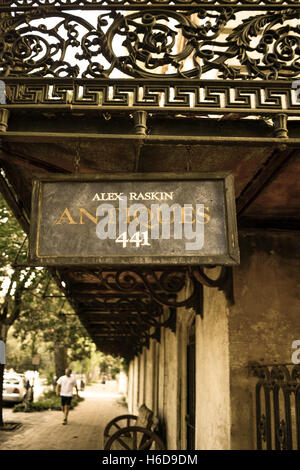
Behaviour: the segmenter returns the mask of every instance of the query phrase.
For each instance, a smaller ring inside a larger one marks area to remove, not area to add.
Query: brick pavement
[[[27,413],[14,413],[11,408],[4,408],[4,421],[22,422],[22,427],[15,431],[0,431],[0,450],[103,450],[103,431],[107,423],[113,418],[117,416],[128,412],[126,407],[121,400],[121,395],[116,392],[116,383],[112,381],[105,384],[96,384],[86,387],[85,391],[79,394],[85,398],[75,409],[70,411],[69,416],[69,422],[67,426],[62,425],[63,413],[58,411],[50,411]]]

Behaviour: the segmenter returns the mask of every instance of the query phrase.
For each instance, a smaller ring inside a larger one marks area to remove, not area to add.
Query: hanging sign
[[[41,266],[80,265],[99,265],[182,264],[231,265],[238,264],[239,260],[233,179],[231,174],[153,174],[120,174],[65,176],[38,179],[34,182],[32,202],[30,245],[30,261]]]

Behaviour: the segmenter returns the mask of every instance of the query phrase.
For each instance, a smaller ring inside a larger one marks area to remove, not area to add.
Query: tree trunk
[[[65,375],[65,371],[68,366],[67,352],[67,348],[63,345],[55,345],[54,357],[55,359],[55,366],[56,378],[58,379],[60,376]]]

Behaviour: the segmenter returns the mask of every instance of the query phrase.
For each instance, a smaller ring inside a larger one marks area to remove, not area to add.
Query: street
[[[96,383],[86,387],[84,391],[79,392],[80,396],[86,398],[75,409],[70,411],[68,425],[64,426],[62,424],[63,414],[59,411],[48,411],[25,413],[24,412],[14,413],[11,407],[4,407],[4,421],[22,422],[22,426],[18,429],[14,431],[0,431],[0,450],[103,450],[103,432],[106,425],[111,419],[121,414],[127,413],[127,408],[122,399],[122,395],[117,390],[117,385],[115,381],[110,381],[105,384]]]

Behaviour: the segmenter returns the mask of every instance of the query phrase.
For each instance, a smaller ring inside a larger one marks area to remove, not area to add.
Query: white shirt
[[[62,376],[57,380],[57,384],[60,385],[61,385],[60,395],[63,396],[68,397],[72,397],[73,393],[73,387],[77,386],[76,385],[76,381],[74,377],[72,376],[69,377],[65,375],[63,376]]]

